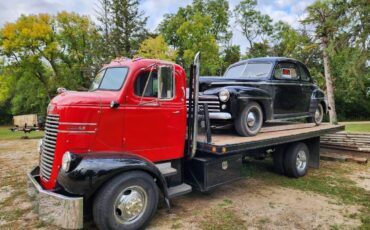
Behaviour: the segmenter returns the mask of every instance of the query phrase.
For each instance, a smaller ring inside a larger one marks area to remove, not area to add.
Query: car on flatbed
[[[264,122],[279,120],[285,120],[303,118],[318,125],[322,122],[323,116],[328,110],[328,104],[324,93],[314,82],[306,66],[302,63],[296,60],[290,58],[276,57],[268,57],[264,58],[256,58],[240,61],[230,66],[222,77],[200,77],[200,88],[199,103],[207,103],[209,108],[211,123],[218,124],[234,123],[234,127],[238,134],[242,136],[254,136],[259,132]]]

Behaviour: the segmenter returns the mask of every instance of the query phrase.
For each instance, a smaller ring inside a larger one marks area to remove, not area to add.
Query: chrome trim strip
[[[27,183],[28,187],[27,191],[39,216],[40,219],[45,222],[54,225],[61,228],[68,229],[79,229],[83,228],[83,197],[71,197],[45,190],[41,186],[38,181],[39,167],[35,167],[32,171],[27,174]]]
[[[216,113],[210,112],[209,114],[209,118],[212,119],[228,120],[232,118],[231,114],[230,113],[222,112],[214,112]]]
[[[281,83],[275,82],[277,83],[271,82],[214,82],[210,84],[212,85],[301,85],[310,86],[314,84],[310,83],[300,83],[298,80],[297,83]]]
[[[76,131],[70,130],[72,131],[64,130],[59,130],[59,133],[67,133],[82,134],[94,134],[97,132],[95,131]]]
[[[98,124],[96,123],[84,123],[70,122],[60,122],[59,125],[74,125],[89,126],[95,126]]]
[[[249,96],[251,97],[245,96],[241,96],[237,98],[246,99],[262,99],[271,100],[271,98],[267,97],[257,97]]]

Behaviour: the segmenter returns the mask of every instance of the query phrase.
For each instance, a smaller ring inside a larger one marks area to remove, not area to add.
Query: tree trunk
[[[327,52],[328,44],[328,38],[327,36],[323,36],[322,38],[323,52],[324,72],[326,84],[328,100],[329,105],[330,109],[329,111],[330,121],[331,124],[337,124],[337,118],[335,104],[334,94],[332,81],[329,56]]]

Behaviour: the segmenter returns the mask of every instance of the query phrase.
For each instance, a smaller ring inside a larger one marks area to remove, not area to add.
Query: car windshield
[[[272,68],[272,63],[268,62],[248,62],[250,63],[246,63],[239,65],[233,66],[228,69],[224,75],[224,77],[235,78],[250,78],[254,79],[259,78],[266,78],[270,72]]]
[[[115,67],[111,68],[107,68],[100,71],[97,75],[93,81],[89,90],[90,91],[99,90],[97,89],[106,90],[118,90],[121,88],[124,81],[127,75],[128,69],[127,67]]]

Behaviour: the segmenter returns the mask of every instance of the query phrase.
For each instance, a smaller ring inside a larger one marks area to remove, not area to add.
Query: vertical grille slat
[[[59,123],[59,115],[54,115],[48,114],[47,117],[45,126],[44,143],[42,153],[41,155],[40,166],[41,177],[46,180],[49,180],[51,176],[52,169],[54,158],[56,143],[58,131]]]

